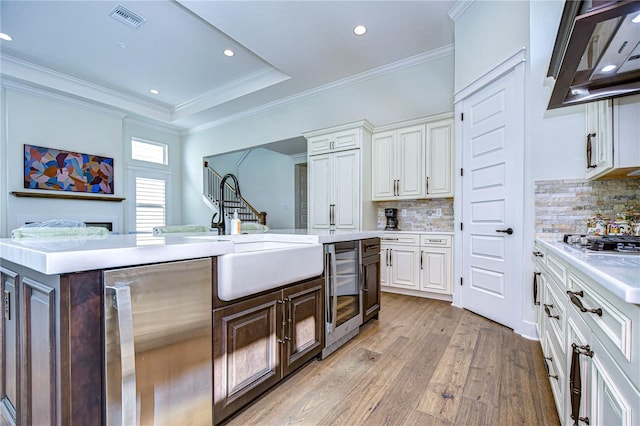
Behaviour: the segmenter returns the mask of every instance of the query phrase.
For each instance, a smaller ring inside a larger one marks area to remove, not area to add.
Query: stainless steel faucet
[[[238,180],[236,176],[232,174],[228,173],[220,180],[218,203],[219,209],[218,216],[219,214],[218,222],[216,222],[216,214],[215,212],[212,218],[211,228],[218,229],[218,235],[226,235],[226,228],[225,223],[226,221],[225,210],[224,189],[227,179],[232,179],[234,183],[235,191],[235,197],[239,199],[241,198],[240,188]]]

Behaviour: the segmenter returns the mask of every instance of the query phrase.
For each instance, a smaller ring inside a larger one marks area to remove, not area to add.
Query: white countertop
[[[536,240],[543,245],[554,254],[570,263],[574,267],[595,280],[603,287],[619,297],[624,301],[629,303],[640,304],[640,255],[602,254],[587,251],[578,247],[570,246],[562,242],[539,240]]]
[[[163,236],[154,236],[150,234],[112,235],[105,238],[94,239],[86,238],[64,239],[27,239],[15,240],[7,238],[0,239],[0,258],[7,260],[45,274],[49,275],[180,260],[223,255],[234,252],[234,241],[295,241],[320,244],[378,237],[382,235],[382,231],[325,231],[309,233],[305,230],[275,230],[265,234],[220,235],[196,233],[192,234],[167,234]]]

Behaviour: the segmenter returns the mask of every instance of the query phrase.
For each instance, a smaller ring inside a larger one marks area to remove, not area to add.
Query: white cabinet
[[[308,164],[309,198],[309,222],[312,229],[328,229],[357,230],[360,226],[359,220],[360,214],[359,208],[360,190],[360,150],[356,149],[336,153],[310,156]]]
[[[598,284],[597,279],[586,275],[569,260],[558,255],[547,245],[536,241],[536,272],[540,273],[534,281],[534,302],[539,299],[540,305],[534,306],[538,313],[538,324],[544,359],[560,420],[564,425],[640,425],[640,342],[636,329],[640,321],[640,306],[624,302]]]
[[[453,156],[453,132],[454,124],[453,119],[447,119],[434,122],[429,122],[426,126],[426,151],[424,156],[425,162],[425,198],[438,198],[453,197],[453,171],[454,167]]]
[[[374,134],[372,138],[372,146],[373,150],[372,159],[373,200],[408,199],[422,198],[424,192],[423,185],[423,166],[422,162],[425,137],[425,125],[418,125]]]
[[[586,118],[585,158],[586,178],[593,179],[603,177],[611,178],[620,177],[625,177],[630,173],[640,170],[640,95],[636,95],[594,102],[586,104],[585,114]]]
[[[308,155],[312,155],[357,148],[361,148],[362,140],[360,133],[358,129],[346,129],[348,130],[337,131],[308,138]]]
[[[453,281],[452,276],[453,267],[452,263],[451,236],[440,236],[424,235],[421,237],[420,250],[420,290],[428,292],[451,295],[453,291],[452,284]]]
[[[385,232],[381,240],[381,288],[385,291],[417,296],[450,300],[453,292],[452,237],[448,235]]]
[[[377,208],[371,201],[370,167],[371,161],[371,126],[366,120],[303,134],[308,140],[308,226],[310,230],[356,230],[377,228]]]
[[[436,116],[427,117],[377,128],[373,135],[372,174],[372,199],[376,201],[453,197],[453,132],[454,124],[450,113]]]

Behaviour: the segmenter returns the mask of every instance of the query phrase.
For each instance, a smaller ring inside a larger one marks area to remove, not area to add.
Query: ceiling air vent
[[[117,5],[114,9],[110,14],[110,16],[119,21],[133,28],[137,28],[144,23],[146,19],[121,5]]]

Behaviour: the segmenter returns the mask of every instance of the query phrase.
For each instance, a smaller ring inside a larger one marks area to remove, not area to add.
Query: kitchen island
[[[301,232],[224,236],[205,234],[169,234],[160,237],[148,235],[114,235],[99,239],[48,239],[0,240],[0,267],[4,312],[0,327],[4,338],[2,342],[2,381],[0,385],[0,424],[43,424],[104,423],[103,410],[106,402],[103,358],[106,344],[104,334],[106,307],[111,301],[105,295],[105,273],[128,269],[161,268],[149,275],[152,287],[155,279],[158,288],[170,281],[174,290],[171,296],[176,303],[168,304],[164,322],[169,323],[174,314],[173,306],[183,303],[180,292],[196,281],[209,283],[209,293],[203,293],[200,299],[207,303],[189,302],[208,307],[207,321],[212,324],[212,296],[217,288],[217,261],[227,255],[239,255],[238,250],[257,252],[261,247],[275,251],[274,245],[318,246],[320,254],[323,242],[379,235],[375,233],[342,233],[338,235],[311,235]],[[218,423],[212,417],[210,397],[205,403],[209,412],[191,423]],[[208,371],[211,378],[211,343],[197,347],[209,348],[209,366],[199,367],[199,374]],[[318,278],[323,272],[317,266],[309,274]],[[196,337],[210,341],[213,334],[210,326],[208,335]],[[196,269],[203,273],[196,279],[189,273]],[[299,288],[306,291],[313,286],[308,283]],[[321,309],[315,309],[320,318],[317,322],[322,325]],[[315,286],[322,288],[322,281],[315,279]],[[173,339],[180,329],[174,326]],[[294,300],[296,294],[282,296]],[[137,416],[149,415],[142,410]],[[275,265],[284,270],[288,265]],[[266,289],[256,289],[264,295]],[[116,303],[114,313],[119,314]]]

